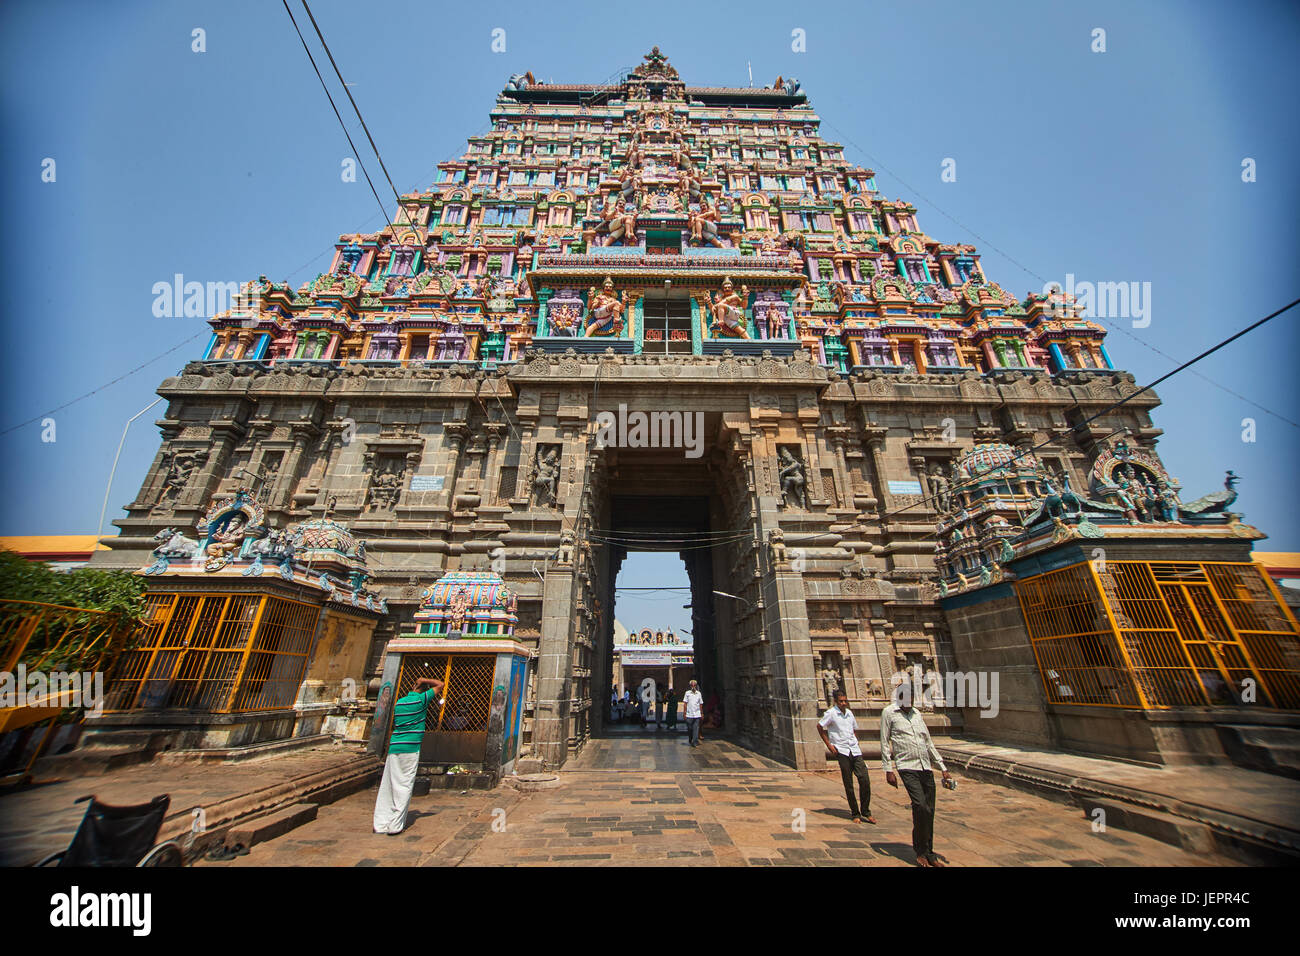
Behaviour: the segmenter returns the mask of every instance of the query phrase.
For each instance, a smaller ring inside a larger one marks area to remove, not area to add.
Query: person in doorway
[[[622,700],[617,691],[617,684],[611,689],[611,722],[618,723],[622,718]]]
[[[664,703],[665,703],[667,727],[668,730],[674,731],[677,721],[677,712],[678,702],[675,690],[670,686],[666,693]]]
[[[373,832],[394,835],[401,833],[405,827],[409,803],[419,763],[420,750],[424,736],[427,708],[431,702],[446,703],[442,696],[444,681],[431,678],[420,678],[411,692],[398,699],[394,707],[393,730],[373,816]]]
[[[656,730],[662,730],[663,726],[664,700],[656,682],[653,688],[655,713]]]
[[[894,701],[883,709],[880,720],[881,757],[888,785],[897,788],[900,776],[911,803],[913,822],[912,840],[918,867],[940,867],[945,866],[933,852],[933,827],[936,805],[936,793],[932,765],[938,765],[946,782],[951,776],[933,742],[921,716],[912,705],[911,685],[903,683],[895,690]]]
[[[818,725],[818,732],[827,748],[829,755],[833,756],[839,764],[852,822],[875,824],[875,820],[870,811],[871,794],[867,766],[856,736],[857,726],[856,720],[848,705],[847,695],[841,690],[833,694],[834,706],[826,710]],[[858,798],[854,795],[853,780],[856,776],[858,783]]]
[[[623,720],[630,721],[634,712],[635,704],[631,690],[629,688],[625,690],[623,702]]]
[[[692,679],[689,683],[689,688],[683,699],[690,747],[698,747],[700,740],[700,725],[703,714],[703,697],[699,690],[697,681]]]
[[[649,712],[651,706],[650,702],[653,691],[650,685],[645,685],[640,688],[638,694],[639,713],[641,729],[645,729],[647,725]]]

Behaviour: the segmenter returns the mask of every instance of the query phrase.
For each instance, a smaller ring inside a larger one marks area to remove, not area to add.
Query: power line
[[[380,199],[359,152],[356,148],[334,101],[299,28],[286,0],[281,1],[291,20],[314,70],[338,121],[357,160],[389,227],[390,232],[396,233]]]
[[[306,0],[302,0],[302,4],[310,19],[320,42],[328,57],[337,77],[349,100],[386,178],[399,208],[401,208],[401,200],[383,161],[380,153],[347,84],[344,80],[328,45]]]
[[[204,330],[164,352],[157,355],[131,370],[94,389],[79,396],[49,411],[12,426],[0,431],[0,435],[4,435],[68,408],[131,376],[157,361],[178,350],[206,334],[210,334]]]

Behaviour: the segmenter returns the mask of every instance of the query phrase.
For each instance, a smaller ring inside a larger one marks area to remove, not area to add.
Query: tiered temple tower
[[[557,766],[599,728],[610,681],[615,574],[627,549],[643,534],[680,542],[694,591],[696,673],[723,708],[725,726],[760,750],[799,766],[819,765],[823,749],[810,723],[830,683],[844,687],[861,715],[884,706],[892,673],[952,667],[935,571],[936,528],[958,461],[975,446],[995,442],[1018,450],[1049,441],[1035,459],[1083,489],[1101,441],[1124,429],[1135,452],[1155,455],[1151,392],[1080,430],[1073,426],[1135,389],[1131,375],[1112,369],[1100,329],[1061,297],[1014,297],[986,276],[975,247],[931,239],[909,203],[881,195],[871,171],[848,162],[793,79],[762,88],[688,86],[657,48],[614,85],[540,84],[529,74],[513,76],[491,110],[492,126],[426,190],[403,196],[391,229],[341,235],[328,271],[296,289],[263,278],[244,286],[236,308],[211,318],[213,337],[203,356],[159,386],[168,403],[159,452],[102,565],[148,566],[160,530],[195,528],[210,501],[254,482],[269,528],[329,517],[366,541],[371,588],[387,602],[360,683],[376,694],[387,640],[412,630],[423,591],[447,571],[496,571],[518,601],[513,638],[536,654],[524,718],[525,750]],[[702,424],[700,451],[596,441],[596,414],[625,406],[680,428],[686,415]],[[934,715],[934,728],[962,719],[954,711]]]

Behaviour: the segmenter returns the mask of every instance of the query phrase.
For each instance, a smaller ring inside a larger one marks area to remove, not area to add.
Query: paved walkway
[[[594,741],[560,774],[557,788],[523,793],[506,785],[494,791],[434,791],[413,799],[407,832],[395,837],[370,832],[376,787],[320,808],[317,819],[228,863],[199,863],[203,866],[552,865],[858,865],[913,866],[910,811],[904,791],[888,788],[879,770],[872,770],[873,810],[879,826],[851,823],[838,773],[796,772],[722,740],[707,740],[694,752],[681,741],[624,738]],[[1115,830],[1097,834],[1080,810],[1005,786],[961,778],[956,793],[940,789],[935,849],[950,865],[1035,866],[1215,865],[1231,861],[1192,854],[1142,836]]]
[[[108,804],[141,805],[164,793],[172,797],[160,840],[191,830],[194,808],[203,808],[207,827],[214,828],[230,818],[280,803],[297,791],[310,793],[340,776],[356,773],[356,766],[378,761],[360,757],[355,749],[322,746],[235,763],[173,763],[158,761],[126,767],[108,773],[40,784],[0,796],[0,866],[26,865],[68,846],[88,806],[75,800],[91,793]]]
[[[1226,833],[1242,833],[1268,844],[1300,853],[1300,781],[1271,773],[1234,767],[1206,766],[1151,767],[1060,752],[992,745],[966,740],[936,740],[950,767],[964,767],[994,782],[1000,777],[1018,778],[1019,782],[1031,781],[1036,787],[1083,796],[1110,798],[1211,827]]]

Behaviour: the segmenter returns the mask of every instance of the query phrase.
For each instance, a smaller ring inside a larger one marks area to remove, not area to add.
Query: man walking
[[[683,699],[690,747],[695,747],[699,746],[700,725],[703,714],[703,699],[696,680],[690,680],[689,687]]]
[[[951,776],[935,746],[920,714],[912,707],[911,686],[905,683],[896,689],[894,702],[884,708],[881,715],[880,732],[882,764],[886,772],[886,783],[896,788],[900,776],[911,802],[913,821],[913,847],[917,857],[917,865],[923,867],[940,867],[945,866],[933,852],[933,827],[936,804],[936,792],[932,766],[937,764],[945,781],[951,780]]]
[[[857,726],[855,717],[848,707],[848,699],[844,691],[836,691],[833,696],[834,706],[826,710],[818,725],[818,731],[830,755],[834,756],[839,764],[852,821],[877,824],[870,811],[871,794],[867,766],[856,736]],[[856,775],[858,783],[858,790],[861,802],[861,812],[853,788],[853,779]]]
[[[427,708],[430,702],[435,700],[440,704],[446,703],[442,697],[443,681],[431,678],[420,678],[411,692],[397,700],[394,706],[394,720],[388,753],[373,816],[373,832],[397,836],[405,827],[408,808],[419,761],[419,754],[424,734]]]

